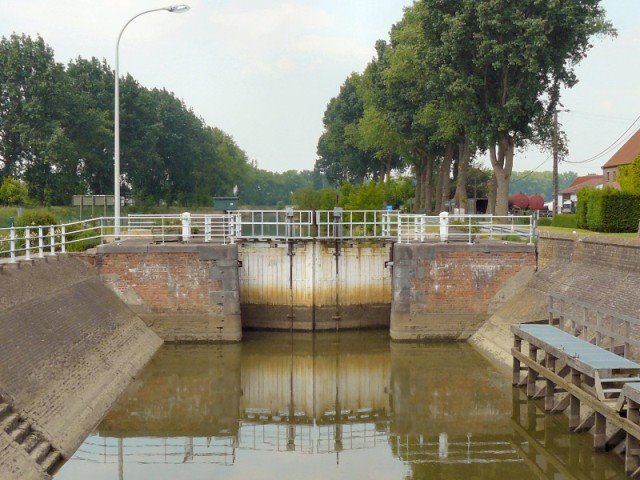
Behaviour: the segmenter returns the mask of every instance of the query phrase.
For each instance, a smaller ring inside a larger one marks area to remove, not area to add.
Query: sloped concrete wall
[[[138,372],[148,361],[163,342],[101,282],[94,269],[75,257],[59,256],[12,265],[3,265],[0,270],[0,417],[5,431],[0,434],[0,479],[47,478],[61,462],[70,457]]]

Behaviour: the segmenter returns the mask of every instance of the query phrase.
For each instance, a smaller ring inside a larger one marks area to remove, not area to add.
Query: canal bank
[[[121,393],[162,344],[161,339],[156,335],[102,283],[95,270],[76,258],[65,256],[56,256],[0,266],[0,427],[0,478],[6,480],[45,479],[55,472],[60,465],[69,458],[110,408]]]
[[[583,237],[572,234],[540,234],[538,241],[538,267],[535,273],[522,273],[520,278],[514,277],[505,287],[508,291],[503,304],[491,309],[489,318],[470,339],[471,343],[490,359],[505,368],[511,369],[512,357],[510,351],[514,340],[509,327],[515,323],[546,322],[549,318],[549,303],[551,294],[570,299],[572,303],[581,304],[581,309],[609,311],[615,314],[640,318],[640,296],[637,289],[640,284],[640,239],[616,239],[604,237]],[[584,310],[573,312],[568,309],[567,314],[584,316]],[[631,358],[640,359],[639,351],[631,351]],[[630,331],[631,337],[640,338],[640,332]]]

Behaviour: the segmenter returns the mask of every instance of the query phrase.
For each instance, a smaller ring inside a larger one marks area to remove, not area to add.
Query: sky
[[[390,26],[402,17],[403,10],[413,0],[214,0],[174,0],[190,4],[191,10],[185,13],[154,12],[138,18],[127,27],[120,44],[120,72],[130,72],[145,87],[164,87],[173,92],[209,124],[227,132],[260,168],[276,171],[312,169],[316,158],[316,145],[323,128],[322,117],[328,101],[338,94],[340,86],[351,72],[362,71],[375,54],[374,43],[379,38],[387,39]],[[595,39],[593,49],[577,69],[580,82],[573,89],[563,92],[562,103],[569,112],[561,112],[560,120],[569,140],[569,161],[583,161],[605,150],[628,128],[640,113],[640,0],[604,0],[603,4],[618,33],[617,38]],[[41,36],[54,49],[57,61],[64,63],[79,56],[104,58],[114,66],[116,37],[127,19],[144,10],[172,5],[169,0],[0,0],[0,35],[6,36],[14,32]],[[550,154],[531,147],[517,153],[514,170],[551,170]],[[560,171],[575,171],[580,174],[597,173],[615,149],[590,162],[577,164],[561,163]]]

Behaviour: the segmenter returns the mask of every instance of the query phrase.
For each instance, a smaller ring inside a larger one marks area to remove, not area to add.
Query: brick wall
[[[153,329],[166,341],[183,342],[239,341],[241,337],[237,247],[233,245],[179,245],[145,245],[141,246],[105,245],[100,247],[93,261],[103,281]]]
[[[391,338],[398,340],[417,340],[422,339],[465,340],[488,318],[488,306],[505,283],[524,268],[535,266],[535,251],[533,246],[496,244],[477,245],[457,244],[396,244],[394,248],[393,299],[391,317]]]

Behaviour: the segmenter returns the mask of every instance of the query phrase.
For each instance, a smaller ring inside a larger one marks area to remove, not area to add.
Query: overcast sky
[[[404,7],[411,4],[412,0],[289,0],[184,0],[192,7],[189,12],[178,15],[162,11],[143,16],[132,23],[123,36],[120,54],[121,73],[129,72],[146,87],[166,87],[180,97],[211,125],[218,127],[234,137],[236,141],[260,167],[277,171],[312,168],[316,157],[316,144],[322,129],[322,116],[329,99],[337,94],[340,86],[349,73],[362,70],[373,56],[375,39],[388,37],[389,27],[401,18]],[[578,70],[580,84],[563,94],[563,103],[571,112],[561,114],[561,119],[570,141],[570,160],[579,161],[601,152],[625,131],[640,112],[640,0],[603,0],[610,18],[620,33],[616,39],[596,40],[594,48]],[[54,50],[58,61],[65,63],[76,56],[105,58],[113,66],[116,37],[121,27],[131,16],[143,10],[172,4],[158,0],[1,0],[0,34],[7,36],[13,32],[41,35]],[[549,154],[530,149],[517,155],[515,170],[551,169],[551,161],[537,167]],[[598,172],[609,154],[592,162],[579,165],[561,164],[561,171]]]

